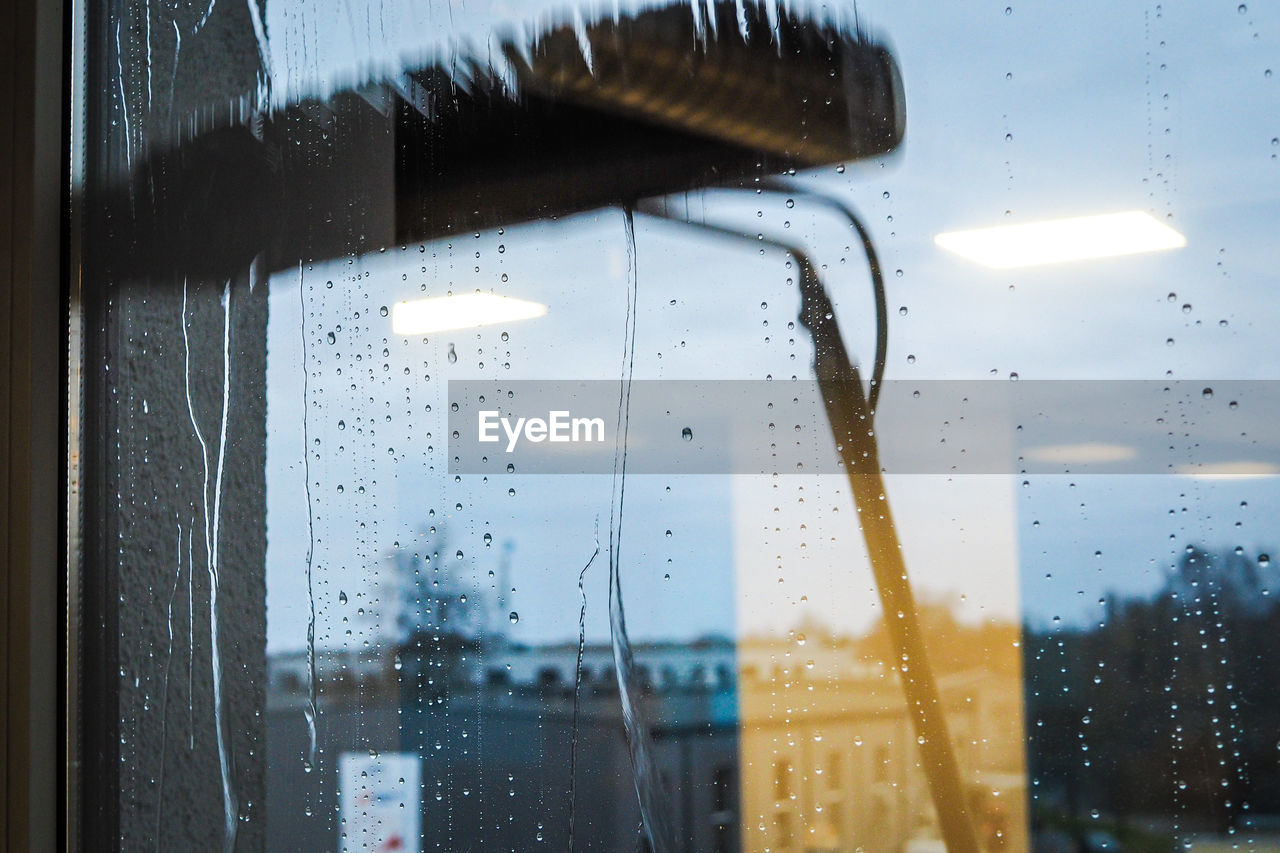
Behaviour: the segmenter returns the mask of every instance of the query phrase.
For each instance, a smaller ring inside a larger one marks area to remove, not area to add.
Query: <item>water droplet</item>
[[[348,597],[345,591],[340,591],[339,596],[339,600],[338,598],[340,604],[348,604]]]
[[[454,344],[450,343],[448,348],[447,359],[450,364],[453,364],[457,362],[457,356]]]
[[[901,306],[898,312],[901,316],[905,316],[908,314],[908,310],[907,306]]]
[[[511,611],[508,618],[511,624],[517,624],[520,618],[518,612],[514,611]]]
[[[385,306],[381,306],[379,310],[382,317],[387,317],[389,313],[389,307],[384,305]]]
[[[326,337],[328,343],[332,345],[336,343],[336,337],[333,331],[328,332]]]
[[[1238,14],[1245,15],[1248,11],[1247,4],[1240,4],[1237,8]]]
[[[1211,387],[1207,387],[1202,390],[1202,396],[1207,399],[1213,397],[1213,391]]]
[[[681,436],[684,441],[692,441],[693,435],[691,428],[686,426],[682,430]]]
[[[1263,568],[1265,568],[1269,566],[1271,559],[1268,554],[1264,553],[1259,555],[1258,560],[1258,565]]]

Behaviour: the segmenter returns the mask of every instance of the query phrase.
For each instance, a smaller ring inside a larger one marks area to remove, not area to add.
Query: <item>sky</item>
[[[1274,233],[1280,207],[1280,79],[1269,72],[1280,53],[1280,8],[1233,3],[933,3],[880,1],[857,4],[860,24],[890,46],[903,73],[908,119],[904,146],[887,158],[800,173],[796,187],[836,196],[863,212],[889,276],[890,338],[888,379],[931,380],[1277,379],[1274,330],[1280,326]],[[268,649],[274,653],[300,648],[306,641],[308,520],[303,441],[310,443],[312,562],[319,644],[330,648],[385,641],[394,609],[392,552],[441,549],[442,570],[475,600],[492,599],[498,625],[515,641],[537,643],[577,637],[578,575],[600,540],[602,551],[585,578],[587,638],[607,639],[606,557],[613,485],[610,476],[453,476],[447,471],[446,384],[459,379],[607,379],[622,377],[630,257],[621,212],[604,209],[573,218],[404,247],[272,276],[268,338]],[[918,595],[950,605],[964,618],[1083,624],[1097,618],[1107,595],[1150,595],[1187,544],[1274,550],[1280,503],[1278,478],[1213,478],[1167,475],[937,475],[890,475],[886,488]],[[814,623],[849,632],[865,629],[879,613],[848,490],[839,476],[644,475],[627,478],[620,563],[633,639],[783,633]],[[795,320],[799,302],[782,254],[639,216],[635,234],[635,379],[811,379],[812,346]],[[387,4],[360,18],[341,4],[270,3],[266,20],[277,97],[332,90],[368,72],[450,51],[460,36],[476,45],[534,22],[572,16],[569,3]],[[1006,272],[985,269],[935,247],[934,235],[954,229],[1132,209],[1147,211],[1186,235],[1185,249]],[[820,263],[849,347],[864,364],[872,352],[871,302],[864,261],[846,226],[813,202],[709,191],[688,200],[695,217],[805,243]],[[414,339],[395,336],[380,309],[401,300],[478,289],[545,303],[546,317]],[[1176,452],[1194,456],[1194,434],[1175,437]],[[827,4],[824,12],[850,17],[853,6]],[[310,371],[303,394],[303,343]]]

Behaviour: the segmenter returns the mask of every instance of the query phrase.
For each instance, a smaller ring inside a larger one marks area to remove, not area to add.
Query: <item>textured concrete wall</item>
[[[229,278],[189,276],[180,268],[124,277],[111,270],[139,269],[137,244],[122,237],[144,200],[107,204],[111,187],[152,148],[165,145],[188,116],[204,107],[217,110],[252,95],[258,75],[258,52],[246,4],[219,3],[197,36],[198,14],[161,4],[122,2],[91,9],[87,27],[85,251],[82,274],[86,331],[85,679],[82,697],[84,846],[108,850],[116,834],[122,850],[207,850],[264,848],[263,719],[265,672],[265,377],[266,287],[244,265]]]
[[[114,317],[118,347],[111,361],[119,429],[116,465],[118,557],[106,570],[118,572],[120,775],[120,832],[123,849],[207,849],[225,834],[229,810],[241,850],[263,849],[262,708],[265,702],[265,285],[250,290],[247,275],[230,281],[188,282],[185,313],[190,367],[183,339],[183,294],[180,280],[121,290]],[[215,628],[221,669],[221,709],[215,709]],[[230,376],[224,387],[224,328],[230,321],[226,353]],[[223,755],[231,792],[223,791]],[[223,439],[224,392],[227,400]]]

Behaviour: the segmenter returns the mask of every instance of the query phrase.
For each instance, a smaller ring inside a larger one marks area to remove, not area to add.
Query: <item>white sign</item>
[[[400,752],[371,754],[367,752],[349,752],[341,754],[338,765],[340,809],[339,853],[421,853],[421,812],[420,759],[416,754]]]

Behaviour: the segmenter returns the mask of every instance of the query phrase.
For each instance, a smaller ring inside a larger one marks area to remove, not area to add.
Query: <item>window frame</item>
[[[64,781],[70,778],[66,735],[66,668],[66,577],[67,402],[68,234],[68,111],[68,7],[60,0],[15,0],[0,7],[0,30],[5,41],[0,62],[0,114],[10,132],[0,143],[0,301],[5,307],[0,323],[0,558],[0,689],[3,693],[0,798],[0,844],[12,849],[55,850],[66,822]]]

